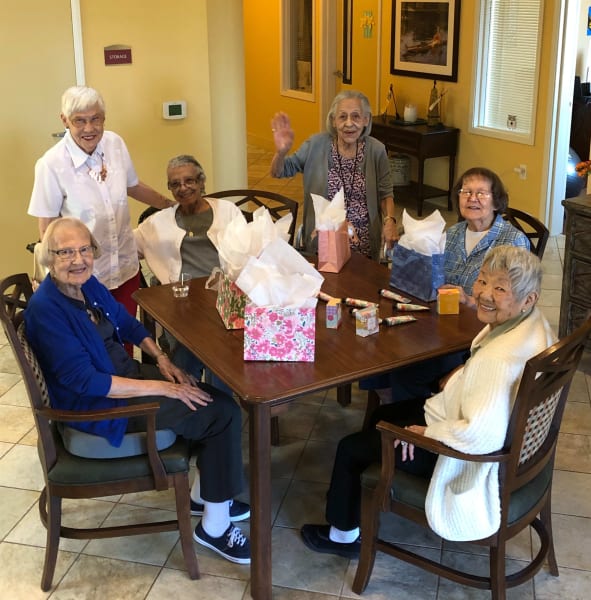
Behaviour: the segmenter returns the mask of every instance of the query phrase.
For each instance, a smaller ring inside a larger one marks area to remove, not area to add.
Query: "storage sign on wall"
[[[132,52],[131,48],[123,45],[112,45],[104,47],[104,55],[105,65],[132,64]]]

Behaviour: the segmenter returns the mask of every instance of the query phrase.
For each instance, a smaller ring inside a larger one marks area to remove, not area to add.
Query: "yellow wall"
[[[280,55],[281,17],[279,0],[244,0],[244,37],[247,129],[249,141],[262,147],[274,148],[270,129],[270,120],[276,111],[284,111],[289,115],[296,135],[295,145],[302,143],[305,139],[319,130],[318,100],[312,102],[300,100],[281,95],[280,90]],[[313,74],[316,90],[319,84],[317,67]],[[316,34],[317,48],[320,34],[317,27]]]
[[[167,195],[166,182],[166,163],[172,156],[185,153],[195,155],[209,176],[212,166],[209,77],[206,3],[185,0],[163,3],[158,0],[103,0],[99,3],[81,0],[81,12],[87,85],[94,87],[103,94],[107,108],[106,127],[120,134],[125,140],[140,179]],[[103,47],[120,43],[131,47],[133,64],[129,65],[104,66]],[[187,118],[182,120],[163,120],[162,115],[162,101],[185,100],[187,104]],[[146,206],[131,199],[132,223]],[[210,177],[208,189],[213,191],[212,182]]]
[[[508,188],[512,204],[543,219],[544,211],[544,193],[548,173],[543,172],[544,154],[550,133],[547,128],[551,80],[546,76],[550,71],[553,28],[556,17],[556,2],[545,2],[542,39],[547,41],[542,45],[535,142],[533,146],[509,142],[469,133],[470,104],[473,84],[473,66],[476,2],[466,1],[461,6],[458,83],[439,82],[439,87],[447,92],[443,101],[442,116],[445,124],[460,128],[459,153],[456,166],[457,176],[468,168],[478,165],[487,166],[499,174]],[[296,106],[304,103],[287,99],[280,95],[278,84],[279,30],[272,25],[278,21],[277,7],[279,3],[262,0],[248,0],[245,4],[245,23],[245,37],[247,73],[247,126],[250,139],[270,139],[268,119],[274,110],[286,110],[293,118],[297,146],[310,134],[319,130],[306,126]],[[380,98],[374,103],[374,112],[378,112],[384,104],[389,84],[393,82],[399,112],[403,111],[404,104],[408,102],[417,104],[419,116],[425,116],[432,80],[391,75],[389,70],[392,3],[388,0],[382,0],[382,40],[380,74]],[[426,182],[442,186],[447,180],[447,159],[432,159],[427,163]],[[527,165],[528,178],[522,181],[513,169],[521,164]],[[364,46],[357,38],[352,52],[364,52],[370,45]],[[374,1],[367,1],[359,6],[373,8]],[[356,87],[358,80],[365,84],[363,79],[356,79],[354,71],[352,88]],[[359,23],[353,22],[354,29],[358,29]],[[365,60],[372,61],[371,52]],[[264,12],[269,19],[260,17]]]

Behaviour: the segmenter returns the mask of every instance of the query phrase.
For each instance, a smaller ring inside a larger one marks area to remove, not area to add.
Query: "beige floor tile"
[[[559,470],[554,471],[552,490],[552,512],[567,515],[591,518],[591,473],[578,473]]]
[[[8,600],[38,600],[50,597],[50,592],[43,592],[40,587],[41,578],[44,560],[44,550],[40,548],[4,542],[0,545],[0,567],[2,574],[0,578],[0,598]],[[59,551],[53,581],[54,587],[59,583],[76,558],[75,554]],[[72,600],[80,598],[90,598],[79,591],[70,594],[68,598]],[[54,592],[50,598],[59,598]]]
[[[246,581],[208,575],[204,575],[198,580],[191,580],[185,572],[168,569],[164,569],[158,576],[152,588],[146,597],[146,600],[169,600],[173,598],[185,598],[193,600],[242,600],[247,586]]]
[[[2,511],[0,511],[0,538],[4,539],[7,534],[23,517],[27,512],[31,506],[35,505],[39,494],[33,491],[15,489],[11,488],[0,487],[0,506],[2,506]]]
[[[544,568],[536,575],[534,580],[536,600],[554,600],[558,599],[569,600],[588,600],[590,595],[591,583],[591,572],[559,567],[559,577],[554,577]]]
[[[330,480],[336,447],[336,439],[334,443],[330,443],[311,441],[307,443],[294,475],[295,479],[306,481],[324,483],[328,483]]]
[[[591,571],[591,548],[590,544],[591,536],[591,519],[577,516],[573,516],[553,514],[553,529],[556,558],[559,566]]]
[[[569,392],[568,402],[581,402],[591,407],[591,376],[586,376],[582,371],[578,371],[573,378]]]
[[[72,566],[65,577],[60,582],[51,598],[57,600],[72,600],[76,599],[93,600],[115,599],[120,600],[143,600],[149,592],[159,572],[158,567],[126,561],[120,561],[101,557],[81,555]]]
[[[0,403],[4,403],[1,397],[21,380],[20,374],[12,373],[6,373],[0,372]]]
[[[294,528],[298,530],[306,523],[325,523],[325,506],[326,500],[327,484],[314,482],[293,480],[290,484],[274,524],[277,526]]]
[[[342,407],[335,403],[334,405],[324,405],[319,412],[310,437],[311,439],[319,441],[337,442],[346,435],[359,431],[362,427],[365,411],[350,407]]]
[[[7,345],[0,348],[0,372],[4,373],[13,374],[20,374],[20,372],[13,354],[11,347]]]
[[[315,553],[306,548],[300,538],[298,531],[289,528],[275,527],[272,532],[273,544],[273,585],[282,587],[286,587],[326,594],[340,595],[343,584],[343,580],[349,561],[343,558],[332,555]]]
[[[591,436],[591,407],[587,404],[580,402],[569,402],[566,405],[560,430],[563,433],[570,433]]]
[[[30,409],[25,407],[6,405],[0,405],[0,441],[17,443],[34,425],[32,413]]]
[[[382,553],[378,553],[376,559],[373,570],[366,589],[361,597],[365,600],[389,600],[395,598],[399,600],[435,600],[437,592],[437,577],[419,568]],[[357,569],[357,561],[351,561],[345,579],[342,594],[342,598],[360,598],[352,590],[352,585]],[[439,559],[439,551],[431,549],[424,549],[421,553],[434,561]]]
[[[560,433],[559,436],[555,464],[555,468],[560,470],[587,473],[591,473],[591,437],[584,435],[567,434]]]
[[[39,491],[43,488],[43,476],[36,448],[30,446],[18,445],[14,445],[0,460],[0,486],[4,486]]]
[[[24,407],[30,409],[30,404],[25,386],[21,379],[17,379],[18,382],[0,396],[0,405],[8,405]],[[14,375],[9,375],[9,377],[17,377]]]

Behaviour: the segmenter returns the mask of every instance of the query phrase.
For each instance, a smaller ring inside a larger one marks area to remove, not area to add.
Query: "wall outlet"
[[[517,116],[515,115],[508,115],[507,118],[507,128],[512,130],[516,129],[517,123]]]

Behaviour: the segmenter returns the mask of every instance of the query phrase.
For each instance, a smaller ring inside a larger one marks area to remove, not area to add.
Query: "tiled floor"
[[[150,600],[177,598],[236,600],[250,597],[249,568],[231,564],[195,544],[203,577],[198,582],[187,579],[176,535],[169,533],[116,540],[62,541],[52,592],[42,593],[39,586],[44,553],[44,531],[39,521],[36,503],[43,481],[36,453],[34,428],[24,391],[11,351],[0,333],[0,599],[13,600],[53,599]],[[300,399],[281,420],[281,445],[272,451],[273,504],[273,569],[274,597],[283,600],[325,600],[357,597],[350,589],[357,562],[327,555],[316,555],[307,550],[299,539],[298,528],[305,522],[322,521],[325,494],[337,441],[345,434],[360,427],[363,414],[363,396],[355,390],[353,405],[345,409],[336,404],[334,390]],[[574,382],[563,423],[557,457],[553,497],[555,539],[560,575],[557,580],[542,570],[533,581],[509,592],[509,598],[582,600],[589,597],[591,579],[591,376],[579,371]],[[489,598],[489,594],[451,584],[405,564],[379,556],[365,599],[434,599]],[[167,492],[102,499],[85,503],[84,516],[92,521],[108,523],[146,513],[167,515],[174,507],[173,497]],[[559,236],[550,240],[544,259],[544,289],[540,304],[552,324],[557,327],[564,240]],[[477,566],[483,562],[481,555],[460,553],[456,548],[405,524],[387,518],[384,524],[394,537],[429,548],[435,555],[444,552],[450,561]],[[276,190],[295,198],[301,198],[300,180],[267,181],[270,153],[251,149],[249,186]],[[517,563],[532,552],[528,533],[509,546],[511,561]],[[76,502],[65,504],[66,518],[76,518]]]

